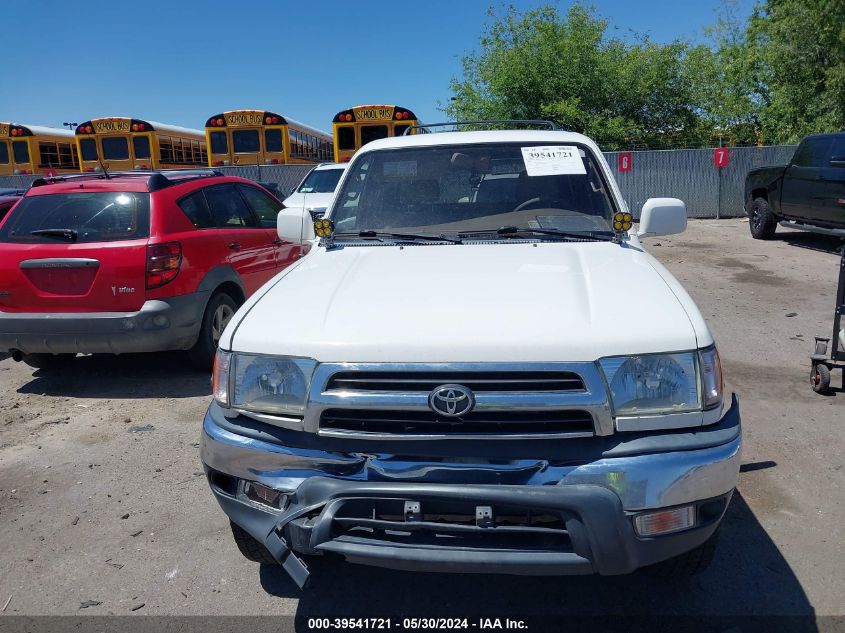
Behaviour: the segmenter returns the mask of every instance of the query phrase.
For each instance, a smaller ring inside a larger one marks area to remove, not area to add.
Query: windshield
[[[590,151],[577,145],[545,146],[530,144],[503,143],[406,148],[371,152],[354,161],[332,211],[336,236],[364,231],[447,233],[469,231],[494,231],[502,227],[574,232],[611,232],[613,208],[607,186]]]
[[[344,170],[340,169],[326,169],[311,171],[300,186],[297,192],[304,193],[333,193]]]
[[[92,193],[82,193],[42,195],[24,197],[11,213],[0,229],[0,242],[53,243],[66,239],[76,242],[99,242],[134,239],[148,237],[150,229],[149,193],[124,192]],[[56,231],[65,231],[64,235]]]

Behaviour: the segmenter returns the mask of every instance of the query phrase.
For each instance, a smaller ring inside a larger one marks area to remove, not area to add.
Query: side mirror
[[[294,243],[301,244],[315,239],[314,226],[309,211],[300,207],[283,208],[277,215],[277,234],[281,240]]]
[[[829,166],[837,168],[845,168],[845,156],[833,156],[829,162]]]
[[[685,231],[687,224],[687,214],[684,202],[676,198],[650,198],[643,205],[637,233],[637,237],[647,237],[676,234]]]

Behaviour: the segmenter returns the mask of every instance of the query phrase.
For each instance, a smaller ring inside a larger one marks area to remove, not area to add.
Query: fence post
[[[722,176],[723,168],[718,167],[717,194],[716,219],[720,219],[722,199],[721,197],[722,183]]]

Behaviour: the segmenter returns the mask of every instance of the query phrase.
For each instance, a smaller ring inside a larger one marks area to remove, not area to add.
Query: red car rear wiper
[[[78,233],[76,230],[67,228],[45,229],[34,230],[29,233],[32,235],[39,236],[62,237],[71,241],[77,241],[78,237]]]

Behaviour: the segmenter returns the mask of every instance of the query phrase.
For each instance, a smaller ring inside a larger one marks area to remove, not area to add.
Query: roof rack
[[[105,180],[117,177],[142,177],[147,179],[148,190],[151,192],[166,188],[172,185],[200,178],[225,175],[220,171],[213,169],[172,169],[168,170],[141,170],[106,172],[95,172],[79,174],[71,174],[39,178],[32,182],[31,187],[37,187],[60,182],[83,180]]]
[[[481,120],[459,121],[412,125],[405,129],[402,136],[409,135],[411,130],[418,129],[428,133],[428,128],[452,126],[460,126],[469,125],[490,127],[504,125],[537,126],[549,130],[559,130],[560,128],[553,122],[548,120],[532,119],[505,119],[503,120]]]

